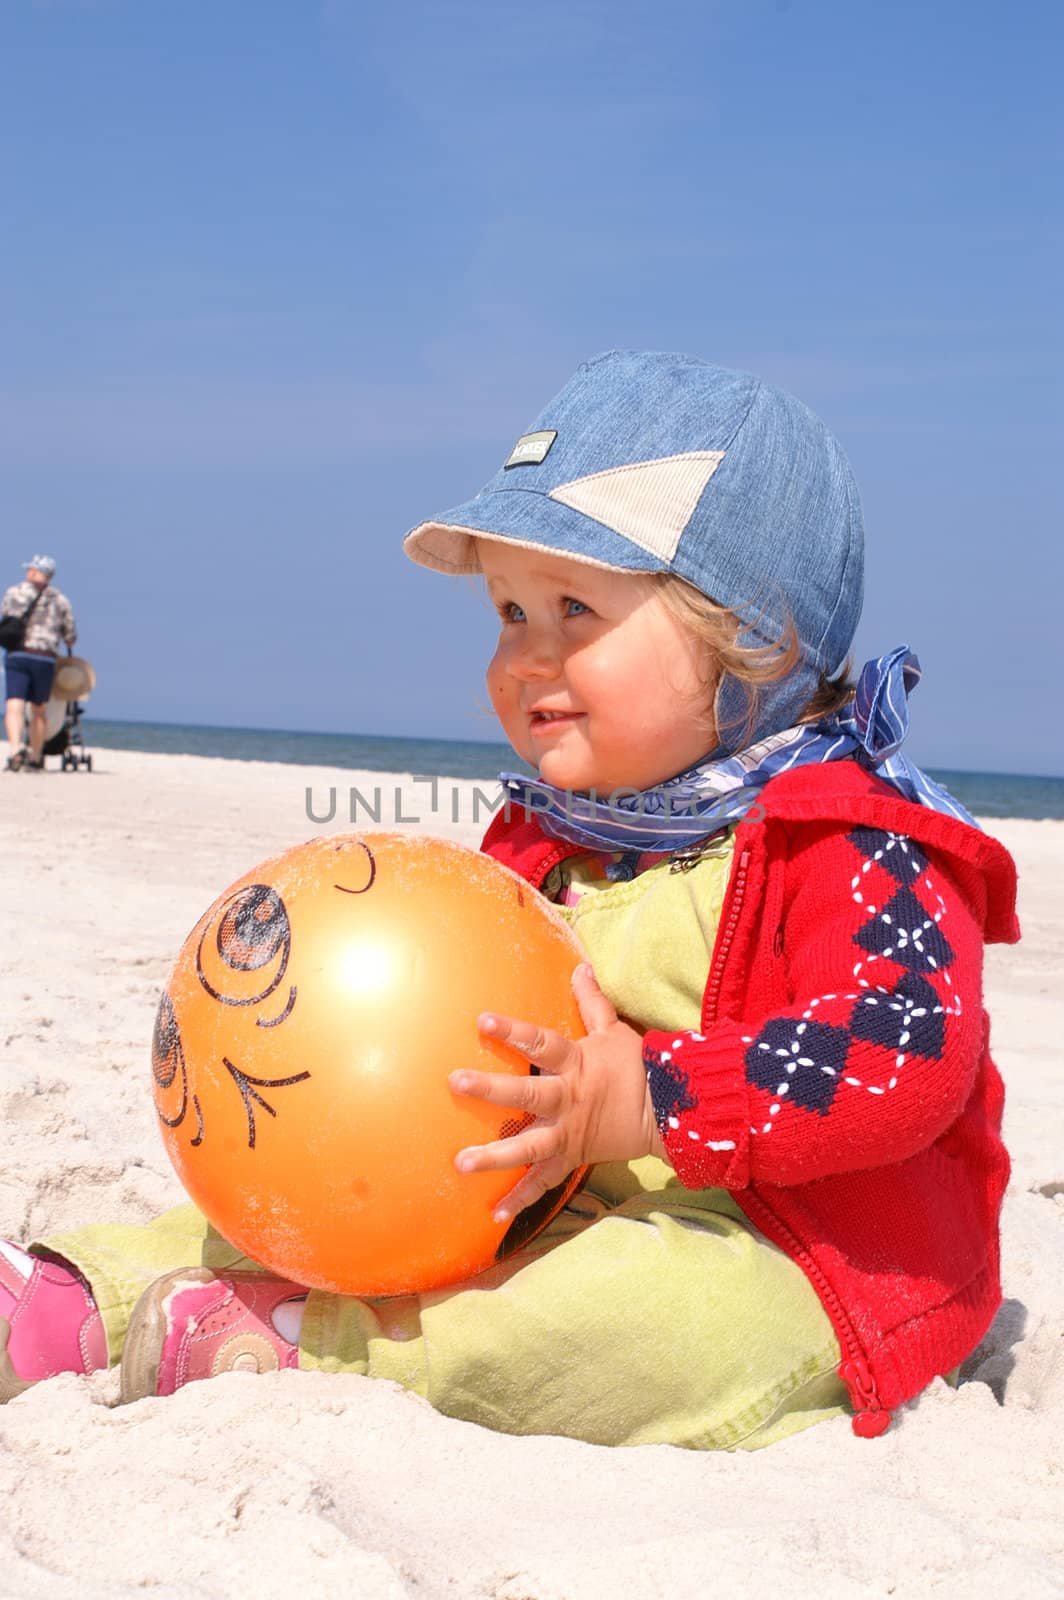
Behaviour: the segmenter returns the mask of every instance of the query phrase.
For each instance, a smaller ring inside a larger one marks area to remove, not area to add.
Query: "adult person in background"
[[[0,618],[26,618],[22,642],[6,653],[5,724],[9,747],[8,770],[43,770],[43,748],[45,740],[46,708],[51,692],[57,653],[61,642],[72,648],[77,636],[73,611],[68,598],[51,585],[57,565],[51,556],[35,555],[25,566],[25,580],[7,589],[0,604]],[[26,705],[30,707],[29,746],[22,745]]]

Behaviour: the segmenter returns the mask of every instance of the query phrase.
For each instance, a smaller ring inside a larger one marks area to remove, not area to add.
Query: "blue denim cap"
[[[860,617],[863,592],[863,532],[857,484],[840,446],[820,420],[795,398],[751,376],[683,355],[615,350],[586,362],[534,421],[499,471],[473,499],[410,531],[403,544],[408,555],[422,565],[453,575],[480,571],[476,541],[485,537],[628,572],[671,572],[738,616],[747,628],[739,642],[776,643],[793,620],[800,642],[803,665],[779,684],[764,686],[755,738],[783,727],[800,715],[822,671],[833,675],[843,663]],[[732,684],[717,712],[722,731],[744,704]]]

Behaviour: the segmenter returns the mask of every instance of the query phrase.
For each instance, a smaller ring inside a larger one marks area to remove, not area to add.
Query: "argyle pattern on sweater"
[[[904,1085],[908,1122],[914,1097],[936,1098],[935,1077],[948,1084],[940,1070],[948,1047],[950,1022],[962,1015],[965,1003],[954,980],[955,952],[950,942],[948,892],[919,846],[905,835],[859,825],[845,836],[847,853],[820,887],[825,916],[820,936],[843,983],[740,1031],[738,1041],[745,1092],[746,1125],[736,1138],[737,1087],[710,1041],[694,1030],[668,1038],[649,1032],[644,1042],[644,1062],[658,1126],[677,1172],[686,1184],[743,1180],[761,1165],[756,1145],[775,1138],[783,1165],[776,1173],[773,1155],[765,1155],[770,1181],[793,1181],[806,1148],[820,1142],[802,1119],[830,1119],[844,1103],[847,1124],[868,1124],[860,1143],[876,1144],[873,1125],[893,1122],[890,1098]],[[731,1159],[741,1145],[749,1148],[740,1168]]]

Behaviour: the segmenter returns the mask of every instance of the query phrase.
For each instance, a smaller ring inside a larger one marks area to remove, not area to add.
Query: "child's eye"
[[[504,623],[524,623],[527,619],[522,608],[515,602],[500,602],[495,606],[500,618]],[[562,598],[562,607],[566,616],[590,614],[590,607],[585,603],[573,597],[567,597]]]

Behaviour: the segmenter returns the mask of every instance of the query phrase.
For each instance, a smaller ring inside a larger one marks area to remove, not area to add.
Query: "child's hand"
[[[470,1172],[528,1166],[529,1170],[494,1210],[495,1221],[506,1221],[562,1181],[573,1169],[603,1161],[633,1159],[650,1153],[663,1154],[643,1066],[641,1034],[622,1021],[598,985],[590,965],[581,964],[571,980],[588,1036],[575,1042],[556,1032],[489,1012],[478,1017],[479,1031],[510,1045],[538,1066],[541,1076],[515,1076],[460,1069],[448,1077],[452,1091],[532,1114],[538,1119],[514,1137],[460,1151],[454,1162],[459,1172]]]

